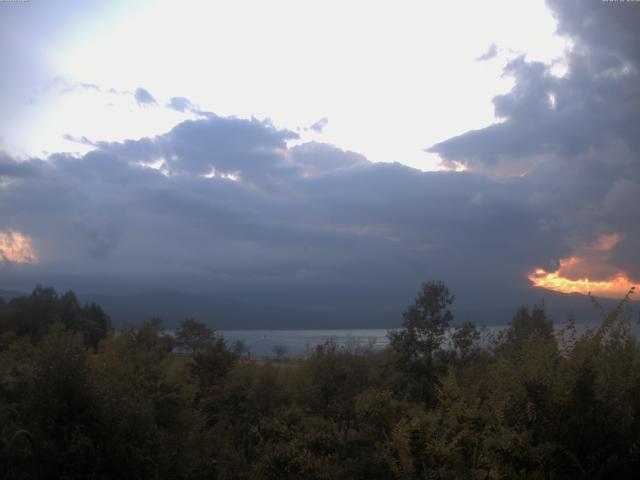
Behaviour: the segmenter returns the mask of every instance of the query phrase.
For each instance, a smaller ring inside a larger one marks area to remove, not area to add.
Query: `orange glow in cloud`
[[[13,231],[0,232],[0,263],[4,262],[23,263],[36,263],[38,258],[33,249],[31,238],[21,233]]]
[[[600,236],[596,242],[590,246],[586,247],[588,250],[592,250],[602,252],[608,252],[612,250],[622,239],[620,235],[616,233],[605,235]]]
[[[532,281],[534,286],[564,293],[576,293],[587,294],[590,292],[597,296],[620,298],[625,295],[634,283],[624,272],[620,272],[613,277],[603,280],[593,280],[587,277],[578,279],[571,279],[563,277],[563,267],[570,266],[581,261],[578,257],[571,257],[569,258],[560,260],[560,268],[554,272],[548,272],[542,269],[537,269],[528,278]]]
[[[600,236],[597,241],[580,249],[577,255],[559,260],[559,269],[550,273],[540,268],[531,273],[528,277],[535,287],[543,288],[563,293],[577,293],[586,294],[591,293],[597,296],[619,298],[623,297],[635,283],[625,272],[621,271],[596,279],[586,275],[577,277],[575,272],[583,272],[600,268],[608,263],[609,253],[622,239],[620,235],[614,234]]]

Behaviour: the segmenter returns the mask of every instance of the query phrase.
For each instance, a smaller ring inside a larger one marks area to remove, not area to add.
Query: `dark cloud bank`
[[[640,228],[637,206],[640,199],[640,30],[640,4],[629,2],[571,1],[549,0],[549,4],[558,19],[559,32],[569,36],[575,45],[569,56],[569,72],[562,78],[553,77],[545,65],[520,58],[512,61],[505,71],[516,78],[516,84],[511,93],[494,98],[495,112],[504,121],[481,130],[469,132],[433,146],[428,150],[438,153],[447,163],[461,162],[476,170],[499,176],[527,172],[524,182],[527,186],[519,193],[539,211],[548,212],[540,220],[556,239],[569,245],[613,231],[621,233],[624,239],[614,252],[614,267],[623,269],[636,281],[640,279],[640,257],[637,253]]]
[[[460,316],[491,323],[506,321],[516,305],[545,298],[553,304],[560,296],[531,288],[525,274],[537,267],[556,269],[559,259],[572,255],[577,245],[593,242],[602,234],[620,233],[622,240],[613,252],[611,269],[621,268],[636,280],[640,278],[638,203],[640,199],[640,32],[640,5],[552,1],[560,31],[574,40],[567,76],[555,78],[545,65],[518,58],[506,69],[517,81],[511,93],[494,98],[496,111],[503,121],[431,146],[447,164],[466,164],[468,172],[421,172],[399,164],[375,164],[356,153],[315,142],[287,147],[298,135],[263,121],[214,116],[184,122],[158,137],[103,144],[81,158],[63,154],[20,162],[0,155],[0,228],[29,233],[42,260],[38,265],[7,265],[0,267],[7,288],[27,288],[37,281],[87,292],[115,293],[178,290],[237,299],[270,309],[269,320],[261,320],[259,308],[248,323],[237,318],[238,326],[283,326],[267,322],[279,317],[274,304],[306,310],[288,310],[286,326],[394,326],[423,279],[443,279],[458,296]],[[172,99],[172,109],[190,109],[188,99]],[[144,104],[152,100],[139,89],[135,97]]]

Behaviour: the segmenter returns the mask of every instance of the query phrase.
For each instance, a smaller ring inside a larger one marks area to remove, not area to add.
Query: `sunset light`
[[[38,258],[33,249],[31,238],[21,233],[13,231],[0,231],[0,263],[8,262],[17,263],[36,263]]]
[[[495,0],[448,2],[413,0],[109,0],[0,0],[0,311],[0,478],[183,480],[263,478],[638,478],[640,459],[640,227],[637,210],[640,195],[640,0]]]
[[[587,294],[591,293],[597,296],[620,298],[624,296],[633,285],[633,281],[623,272],[619,272],[613,276],[600,281],[587,277],[574,279],[565,277],[567,269],[584,262],[584,259],[577,257],[568,257],[570,258],[560,260],[560,267],[555,272],[548,272],[543,269],[536,269],[533,273],[528,276],[534,286],[563,293],[576,293]]]

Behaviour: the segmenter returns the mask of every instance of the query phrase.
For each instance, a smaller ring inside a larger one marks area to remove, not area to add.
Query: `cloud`
[[[309,176],[342,168],[366,164],[370,162],[362,155],[354,152],[345,151],[329,144],[314,142],[309,142],[296,146],[290,149],[290,156],[294,164],[301,167],[303,176]]]
[[[46,84],[45,90],[55,90],[63,94],[72,92],[80,90],[85,90],[97,92],[102,91],[98,85],[91,83],[74,81],[63,77],[55,76],[51,81]]]
[[[604,71],[623,66],[626,63],[631,63],[637,68],[640,64],[640,51],[638,47],[640,40],[640,33],[637,26],[640,21],[640,10],[634,2],[603,2],[596,0],[583,1],[579,0],[547,0],[558,21],[558,32],[568,36],[576,43],[577,52],[588,57],[597,71]]]
[[[286,141],[299,138],[296,133],[286,130],[278,130],[268,122],[255,119],[247,120],[230,117],[225,118],[210,114],[207,118],[182,122],[164,135],[138,140],[130,140],[120,143],[103,143],[100,151],[113,155],[126,161],[147,163],[160,162],[173,174],[208,175],[228,175],[241,176],[244,181],[257,185],[274,185],[281,179],[294,173],[295,167],[282,160],[286,149]]]
[[[103,142],[81,157],[61,153],[31,162],[31,175],[14,176],[0,191],[0,228],[29,236],[40,263],[15,265],[5,276],[8,282],[60,282],[61,273],[89,286],[90,279],[100,279],[100,289],[181,289],[283,304],[351,307],[364,304],[399,312],[423,279],[442,278],[463,298],[475,294],[474,301],[481,308],[496,302],[495,291],[517,303],[528,300],[529,274],[537,267],[552,271],[558,267],[558,260],[572,255],[572,244],[565,238],[579,238],[581,233],[591,234],[592,224],[555,208],[558,184],[543,185],[531,176],[495,179],[482,173],[423,172],[395,163],[370,163],[364,156],[317,141],[289,146],[298,136],[263,120],[213,116],[184,122],[162,135],[121,142]],[[622,185],[610,201],[626,198],[628,186]],[[605,259],[611,261],[626,238],[622,237]],[[18,161],[8,158],[4,162],[13,165]]]
[[[158,105],[154,97],[148,91],[141,87],[138,87],[134,93],[134,98],[139,105]]]
[[[83,136],[79,138],[74,136],[70,134],[65,134],[64,133],[63,138],[64,139],[71,142],[81,144],[81,145],[92,146],[94,147],[98,145],[97,144],[88,138],[84,136]]]
[[[611,253],[621,241],[622,237],[616,233],[602,235],[594,242],[586,244],[576,245],[575,252],[569,257],[560,259],[558,267],[555,272],[548,272],[543,269],[536,269],[529,277],[533,283],[537,286],[567,293],[572,293],[576,292],[584,294],[605,295],[609,296],[613,295],[622,298],[626,294],[633,282],[626,273],[616,268],[611,262]],[[590,280],[595,277],[600,280]]]
[[[35,175],[38,173],[41,161],[37,160],[18,161],[0,150],[0,179],[3,177],[9,178],[14,177],[30,177]]]
[[[18,232],[10,231],[4,231],[0,230],[0,264],[11,263],[33,263],[39,261],[36,255],[33,251],[30,238]]]
[[[491,44],[488,48],[483,54],[476,58],[476,61],[487,61],[492,59],[496,57],[498,53],[498,48],[496,44]]]
[[[319,120],[311,125],[308,129],[320,134],[321,132],[322,134],[324,130],[328,124],[328,120],[325,116]]]
[[[566,15],[595,15],[602,10],[575,2],[573,10],[555,6],[561,31],[575,39],[575,47],[568,55],[569,70],[564,77],[556,77],[545,64],[517,57],[504,70],[516,80],[512,91],[493,99],[499,123],[440,142],[430,148],[449,166],[465,164],[467,172],[423,172],[395,163],[372,163],[363,156],[320,141],[301,143],[297,134],[264,120],[217,116],[211,113],[183,122],[163,134],[117,142],[99,142],[83,157],[57,153],[45,159],[22,161],[0,155],[0,175],[10,180],[0,184],[0,229],[21,232],[31,238],[41,261],[28,270],[33,283],[60,272],[80,278],[100,277],[114,288],[124,281],[137,282],[137,288],[181,288],[277,302],[313,304],[370,302],[403,307],[423,279],[444,279],[461,298],[474,292],[481,306],[497,301],[535,301],[543,294],[531,290],[528,276],[537,269],[578,279],[606,280],[623,271],[631,280],[639,281],[637,202],[640,198],[639,91],[635,55],[628,40],[614,39],[616,25],[594,17],[592,21],[607,30],[607,39],[599,43],[591,29],[584,30]],[[190,104],[175,97],[169,104],[176,108],[188,108]],[[616,241],[599,250],[600,242],[615,234]],[[568,264],[565,259],[577,257],[585,260]],[[601,9],[618,7],[603,3]]]
[[[133,280],[162,289],[170,285],[196,290],[228,291],[234,296],[266,294],[287,302],[354,302],[374,295],[378,303],[393,302],[398,309],[425,278],[444,278],[458,291],[517,285],[527,288],[526,272],[545,261],[550,251],[563,256],[569,251],[556,242],[558,227],[541,228],[548,212],[530,203],[531,187],[521,178],[496,181],[483,175],[442,172],[424,173],[399,164],[372,164],[364,156],[316,141],[288,146],[298,135],[263,120],[213,116],[184,122],[163,135],[121,142],[104,142],[82,157],[58,154],[37,163],[37,175],[16,179],[0,190],[0,228],[11,228],[31,236],[42,261],[31,272],[33,280],[63,272],[84,278],[92,276]]]
[[[190,101],[190,100],[184,97],[172,97],[167,104],[167,107],[180,112],[184,112],[189,111],[194,109],[194,105]]]
[[[603,235],[617,233],[623,238],[607,258],[607,269],[616,272],[623,271],[635,281],[640,280],[640,265],[636,254],[640,232],[637,222],[632,221],[640,195],[640,58],[638,53],[640,9],[631,3],[552,1],[548,2],[558,20],[558,32],[571,37],[574,47],[567,55],[568,71],[564,77],[553,76],[549,65],[518,58],[506,65],[505,73],[516,79],[512,91],[494,98],[495,114],[501,121],[482,129],[468,132],[432,146],[428,150],[439,155],[446,166],[453,167],[462,164],[471,172],[481,172],[497,178],[524,176],[523,180],[534,193],[530,201],[537,206],[548,210],[545,226],[558,229],[559,241],[572,246],[568,254],[554,260],[580,255],[580,244],[591,242]],[[584,275],[589,267],[594,278],[607,279],[601,262],[581,262]]]

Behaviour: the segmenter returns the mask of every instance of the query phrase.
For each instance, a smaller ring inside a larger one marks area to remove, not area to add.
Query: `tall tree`
[[[439,368],[436,364],[437,356],[441,352],[447,330],[454,317],[448,307],[453,303],[454,299],[447,286],[442,281],[428,281],[423,284],[414,304],[409,306],[403,313],[403,325],[401,329],[389,333],[390,345],[396,365],[405,375],[404,387],[407,394],[417,400],[421,400],[430,405],[435,399],[434,389]]]

